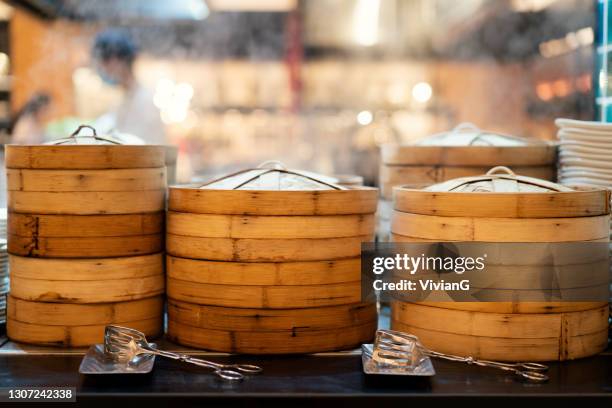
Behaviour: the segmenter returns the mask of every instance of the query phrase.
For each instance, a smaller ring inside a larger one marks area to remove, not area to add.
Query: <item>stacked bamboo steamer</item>
[[[549,142],[506,135],[483,131],[468,122],[459,125],[451,131],[436,134],[412,144],[401,145],[387,144],[382,146],[380,175],[381,199],[379,211],[379,237],[383,240],[387,240],[392,209],[392,195],[394,186],[404,185],[413,188],[423,188],[430,185],[455,178],[482,175],[491,167],[500,165],[511,167],[516,173],[546,180],[555,180],[555,160],[556,146]]]
[[[8,250],[10,254],[10,295],[8,299],[7,333],[12,340],[41,345],[84,346],[102,341],[105,324],[118,323],[138,329],[150,336],[161,335],[164,284],[163,235],[166,183],[163,148],[156,146],[136,146],[120,145],[114,140],[93,135],[80,136],[81,127],[72,136],[49,145],[23,146],[7,146],[6,155],[9,218],[8,223]]]
[[[422,190],[399,187],[395,189],[394,212],[392,226],[393,240],[397,242],[458,241],[505,242],[565,242],[608,241],[609,193],[602,189],[590,189],[576,190],[553,183],[527,177],[515,176],[508,168],[495,168],[485,175],[448,181]],[[392,306],[392,328],[416,334],[425,345],[436,351],[487,359],[523,361],[567,360],[596,354],[607,347],[608,325],[608,302],[428,302],[412,303],[396,301]],[[515,260],[525,258],[527,254],[509,254]],[[566,263],[576,263],[577,259],[569,259]]]
[[[318,352],[351,348],[372,339],[377,325],[376,309],[374,303],[361,303],[360,247],[362,242],[371,241],[374,231],[377,189],[363,187],[350,188],[329,183],[311,173],[287,170],[277,162],[230,175],[201,186],[175,186],[170,188],[167,224],[167,254],[168,337],[183,345],[218,351],[257,354],[281,354]]]

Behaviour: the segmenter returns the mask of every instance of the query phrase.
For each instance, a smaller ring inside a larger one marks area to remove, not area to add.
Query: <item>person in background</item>
[[[92,49],[92,59],[97,72],[105,83],[122,88],[124,95],[120,106],[99,118],[94,125],[102,133],[108,133],[117,132],[119,137],[129,141],[134,136],[148,144],[167,144],[164,126],[161,120],[159,109],[153,104],[153,93],[139,84],[135,77],[133,65],[138,53],[137,47],[127,32],[117,29],[109,29],[97,34]]]
[[[43,92],[34,94],[16,114],[12,121],[9,131],[11,138],[11,143],[16,144],[42,144],[45,140],[45,128],[46,116],[49,110],[51,99],[49,95]]]

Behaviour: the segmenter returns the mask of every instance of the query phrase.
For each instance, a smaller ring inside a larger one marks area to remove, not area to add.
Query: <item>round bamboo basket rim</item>
[[[7,169],[34,169],[65,170],[72,169],[76,170],[152,168],[164,166],[164,146],[146,145],[68,145],[64,146],[50,145],[5,145],[5,165]],[[87,160],[78,159],[79,156],[86,156]]]
[[[580,336],[566,337],[561,342],[559,338],[523,339],[516,339],[476,336],[448,333],[419,328],[415,328],[397,321],[391,321],[392,329],[402,331],[416,335],[426,347],[435,351],[458,355],[469,355],[475,358],[509,362],[524,361],[563,361],[595,355],[604,350],[608,346],[607,328],[599,332]]]
[[[328,238],[336,238],[358,236],[372,233],[375,228],[375,219],[374,214],[291,216],[263,216],[241,215],[205,214],[167,211],[167,233],[175,235],[212,238],[263,239],[285,238],[289,239]]]
[[[12,340],[16,342],[27,344],[58,347],[84,347],[93,345],[103,343],[105,324],[91,325],[57,326],[50,326],[42,324],[38,324],[24,323],[7,317],[7,336]],[[120,322],[119,324],[136,329],[144,333],[148,339],[156,338],[163,334],[163,322],[161,316],[158,317]]]
[[[165,211],[127,214],[99,214],[87,215],[53,214],[21,213],[8,211],[7,234],[24,237],[92,237],[122,237],[126,236],[160,234],[164,231]]]
[[[172,211],[194,213],[237,215],[323,215],[366,214],[375,213],[378,199],[378,189],[371,187],[353,187],[342,190],[302,190],[290,191],[238,190],[222,190],[202,189],[192,186],[169,186],[169,194],[168,209]]]
[[[128,257],[158,253],[163,250],[164,239],[161,233],[133,235],[114,237],[25,237],[14,235],[8,235],[8,252],[12,255],[46,258],[65,258],[69,259],[80,258],[109,258]]]
[[[173,278],[200,283],[239,285],[257,285],[261,286],[282,285],[305,285],[348,282],[360,279],[361,273],[361,258],[357,257],[334,260],[314,261],[279,262],[238,262],[214,261],[184,258],[166,255],[166,274],[168,278]]]
[[[557,145],[498,146],[444,146],[422,145],[405,145],[387,144],[381,146],[382,164],[394,166],[464,166],[468,167],[493,166],[502,163],[508,166],[549,166],[553,164]],[[533,157],[524,158],[525,153],[532,153]]]
[[[432,302],[424,301],[414,303],[425,306],[436,307],[452,310],[468,311],[484,313],[513,314],[536,314],[559,313],[575,312],[596,309],[607,306],[608,302],[456,302],[452,301],[444,302]]]
[[[153,168],[111,169],[13,169],[7,168],[7,191],[49,192],[85,192],[89,191],[100,192],[127,191],[141,191],[166,189],[166,167],[155,167]]]
[[[102,192],[94,191],[76,192],[78,191],[60,192],[8,191],[7,198],[7,206],[10,211],[20,213],[54,214],[61,215],[72,215],[135,214],[164,211],[166,192],[164,188],[154,190],[128,191],[106,191]]]
[[[475,217],[449,217],[429,215],[414,214],[394,211],[390,232],[397,235],[443,241],[447,240],[491,242],[560,242],[589,241],[609,238],[610,233],[609,218],[608,214],[588,217],[550,218],[497,218]],[[506,231],[502,236],[498,231]]]
[[[49,326],[92,326],[116,322],[135,320],[141,320],[153,318],[161,318],[164,299],[163,294],[136,300],[90,304],[76,303],[58,303],[40,302],[20,299],[7,295],[7,317],[25,323]],[[23,308],[34,313],[24,314]]]
[[[597,333],[607,328],[608,305],[594,309],[557,313],[503,313],[470,311],[444,308],[435,306],[403,302],[392,302],[391,320],[417,328],[445,333],[459,334],[478,337],[488,337],[518,339],[533,338],[552,338],[566,336],[572,337]],[[570,325],[571,327],[562,328],[562,323]]]
[[[265,239],[235,238],[218,238],[196,237],[176,235],[168,233],[166,237],[166,252],[173,256],[184,258],[217,261],[252,262],[282,262],[305,261],[319,261],[351,258],[359,256],[361,243],[372,240],[373,234],[350,237],[330,238]]]
[[[292,330],[296,328],[309,328],[316,329],[349,327],[376,319],[377,313],[375,303],[359,303],[308,308],[290,309],[236,308],[195,304],[170,298],[168,298],[168,319],[195,327],[234,331],[263,332],[285,330]]]
[[[11,296],[17,299],[40,302],[59,303],[94,304],[137,300],[159,295],[164,293],[165,284],[163,272],[152,275],[122,278],[78,281],[70,280],[35,279],[12,276],[10,283]]]
[[[48,258],[26,257],[14,255],[9,255],[9,263],[11,270],[11,277],[36,280],[73,281],[96,281],[114,279],[126,279],[160,275],[164,275],[164,255],[162,251],[154,254],[107,258]]]
[[[426,215],[503,218],[562,218],[604,215],[610,213],[610,191],[602,188],[584,188],[570,192],[459,192],[455,191],[443,192],[436,192],[402,186],[396,186],[394,190],[394,209],[402,212]]]
[[[338,329],[309,330],[305,328],[298,328],[294,330],[263,332],[239,332],[198,328],[170,320],[168,320],[168,338],[177,343],[193,347],[226,352],[256,354],[298,354],[350,349],[358,346],[373,339],[377,324],[376,320],[359,325]]]
[[[166,291],[169,298],[189,303],[233,308],[292,309],[310,308],[359,303],[361,295],[361,280],[329,284],[307,285],[271,285],[267,286],[261,285],[235,285],[199,283],[168,277],[166,281]]]

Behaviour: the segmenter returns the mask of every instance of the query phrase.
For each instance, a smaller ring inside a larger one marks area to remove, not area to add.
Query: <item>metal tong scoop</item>
[[[425,356],[443,359],[451,361],[462,362],[473,365],[496,368],[513,373],[521,377],[534,382],[543,382],[548,381],[549,377],[542,373],[548,371],[548,366],[542,364],[529,362],[509,363],[475,359],[470,356],[465,357],[442,353],[431,350],[422,345],[417,337],[413,335],[397,331],[389,330],[378,330],[376,334],[372,359],[380,364],[401,367],[413,367],[418,366]]]
[[[222,379],[232,381],[240,381],[244,379],[246,374],[256,374],[262,372],[262,368],[254,365],[244,364],[221,364],[206,360],[195,358],[188,355],[159,350],[151,346],[143,333],[137,330],[125,327],[114,325],[109,325],[105,327],[104,346],[104,353],[116,361],[125,362],[129,362],[143,354],[153,354],[164,357],[185,362],[204,367],[213,369],[215,374]]]

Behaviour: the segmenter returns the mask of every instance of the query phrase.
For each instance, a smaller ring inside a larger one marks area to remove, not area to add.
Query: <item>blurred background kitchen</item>
[[[129,90],[107,84],[91,51],[97,35],[110,28],[129,35],[137,51],[133,64],[134,79],[149,93],[167,142],[179,147],[178,180],[184,182],[258,164],[267,159],[282,159],[288,166],[327,173],[347,173],[363,175],[367,184],[376,184],[379,144],[392,141],[409,142],[467,121],[489,131],[546,139],[555,139],[554,119],[559,116],[590,120],[606,112],[607,94],[607,32],[598,23],[597,12],[607,20],[607,1],[571,0],[26,0],[0,1],[0,121],[2,142],[28,143],[28,139],[15,139],[19,133],[47,140],[68,136],[79,123],[97,123],[105,113],[120,110]],[[140,114],[123,118],[127,122],[142,120]],[[598,83],[606,85],[594,97]],[[133,135],[146,140],[148,135]]]

